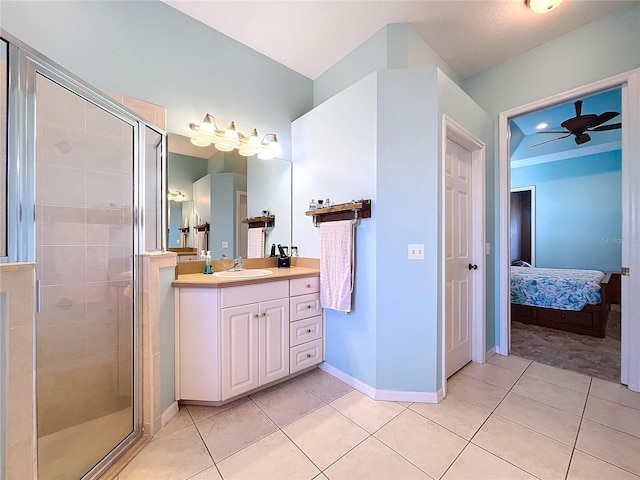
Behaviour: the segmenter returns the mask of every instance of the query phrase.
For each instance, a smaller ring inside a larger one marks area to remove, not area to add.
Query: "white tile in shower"
[[[107,112],[91,104],[87,103],[85,112],[86,116],[86,131],[90,134],[96,134],[102,136],[106,136],[114,138],[122,138],[125,123],[121,120]]]
[[[61,167],[46,165],[40,165],[37,170],[36,181],[36,186],[39,197],[38,204],[52,206],[81,207],[85,207],[85,171],[80,169]]]
[[[69,246],[43,246],[43,254],[40,264],[41,266],[39,274],[44,286],[50,285],[71,284],[82,283],[86,281],[86,249],[83,247]]]
[[[85,101],[80,97],[72,93],[55,83],[39,75],[38,74],[36,84],[36,108],[38,112],[38,122],[43,124],[52,125],[56,125],[84,131],[85,125]]]
[[[39,224],[42,234],[41,241],[43,245],[69,245],[84,246],[86,235],[85,218],[85,208],[70,207],[44,206],[40,208]]]
[[[124,192],[125,188],[129,189],[130,185],[126,183],[127,177],[122,175],[86,171],[86,206],[89,208],[108,209],[117,210],[121,209],[124,203]]]
[[[120,174],[127,173],[124,169],[124,145],[121,137],[115,137],[103,136],[95,134],[87,134],[87,143],[90,147],[90,151],[87,152],[85,164],[87,170],[95,171],[99,172]]]
[[[87,298],[86,287],[84,283],[76,284],[52,285],[42,286],[42,309],[38,316],[38,325],[50,325],[66,323],[71,323],[84,321],[86,316]]]
[[[39,130],[37,138],[37,152],[36,159],[38,165],[46,164],[47,165],[77,168],[84,169],[85,151],[86,146],[84,132],[78,130],[57,126],[39,124]]]

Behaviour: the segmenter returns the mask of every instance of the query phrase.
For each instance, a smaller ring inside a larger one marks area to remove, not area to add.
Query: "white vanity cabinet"
[[[176,295],[179,317],[178,329],[179,341],[179,372],[178,389],[180,400],[220,403],[251,392],[322,362],[323,358],[323,332],[322,311],[319,300],[319,279],[314,276],[287,280],[279,280],[239,286],[226,286],[222,288],[177,288]]]
[[[291,321],[290,330],[290,370],[292,374],[321,362],[323,357],[323,346],[322,342],[323,332],[323,324],[322,309],[320,304],[319,285],[319,277],[310,277],[290,280],[290,317]]]
[[[289,375],[289,315],[288,280],[254,285],[224,288],[221,292],[221,376],[222,400],[234,397]]]

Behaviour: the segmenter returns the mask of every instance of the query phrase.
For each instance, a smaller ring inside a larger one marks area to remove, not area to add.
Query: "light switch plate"
[[[228,248],[229,246],[229,245],[228,241],[222,241],[221,244],[221,248]]]
[[[419,260],[424,259],[424,244],[408,244],[408,259]]]

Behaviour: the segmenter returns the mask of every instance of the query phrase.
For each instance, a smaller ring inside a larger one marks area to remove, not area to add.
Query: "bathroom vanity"
[[[294,267],[288,269],[268,268],[269,276],[241,278],[222,278],[212,275],[194,274],[180,275],[174,283],[177,319],[177,390],[180,400],[211,405],[219,405],[254,392],[311,369],[323,361],[323,316],[319,295],[319,270],[310,268]]]

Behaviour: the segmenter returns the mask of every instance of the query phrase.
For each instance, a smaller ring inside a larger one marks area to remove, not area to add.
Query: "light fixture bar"
[[[247,156],[257,155],[262,159],[272,159],[282,155],[282,150],[279,144],[275,133],[271,133],[264,136],[261,141],[256,128],[252,130],[250,135],[246,136],[237,130],[234,122],[232,121],[226,130],[221,130],[217,125],[213,116],[207,113],[200,124],[192,123],[189,126],[193,133],[190,140],[193,145],[203,147],[213,144],[218,151],[231,151],[238,148],[240,155]]]

